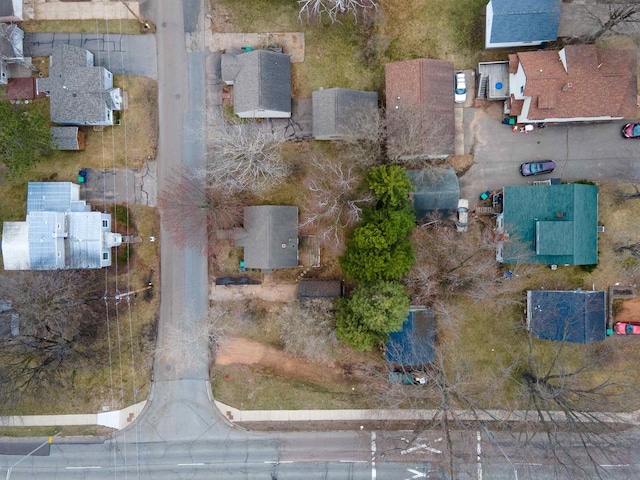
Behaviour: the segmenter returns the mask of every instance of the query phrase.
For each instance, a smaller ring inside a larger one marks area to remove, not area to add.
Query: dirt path
[[[349,380],[343,369],[329,365],[316,364],[299,360],[275,348],[267,346],[255,341],[240,337],[227,337],[218,350],[216,361],[216,365],[243,364],[248,365],[257,364],[289,378],[318,383],[345,383]]]

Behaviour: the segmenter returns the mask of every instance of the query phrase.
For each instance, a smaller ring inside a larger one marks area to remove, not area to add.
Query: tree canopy
[[[367,176],[367,185],[377,198],[382,205],[391,208],[404,208],[409,202],[407,195],[412,189],[412,185],[406,171],[403,167],[396,165],[383,165],[372,168]]]
[[[18,176],[40,161],[42,157],[51,152],[51,136],[47,119],[35,110],[16,107],[6,102],[0,102],[0,142],[0,159],[7,169],[6,176],[11,177]]]
[[[338,338],[347,343],[357,350],[370,350],[378,342],[385,341],[389,332],[400,330],[409,312],[410,303],[408,294],[401,284],[394,282],[379,282],[366,285],[360,285],[353,293],[350,299],[340,301],[336,327],[336,334]]]

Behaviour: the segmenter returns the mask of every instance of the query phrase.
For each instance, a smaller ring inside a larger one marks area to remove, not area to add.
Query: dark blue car
[[[523,176],[528,176],[544,174],[553,172],[555,168],[555,162],[552,160],[542,160],[535,162],[529,162],[521,164],[520,171]]]

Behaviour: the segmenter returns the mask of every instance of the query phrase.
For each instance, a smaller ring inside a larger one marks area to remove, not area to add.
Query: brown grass
[[[97,20],[31,20],[23,22],[20,25],[25,32],[80,33],[89,33],[102,34],[106,33],[135,34],[147,33],[141,27],[141,23],[136,20]]]

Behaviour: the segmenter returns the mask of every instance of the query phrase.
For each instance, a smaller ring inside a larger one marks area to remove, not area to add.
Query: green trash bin
[[[77,179],[78,183],[84,183],[85,181],[85,177],[81,176],[78,176]]]

